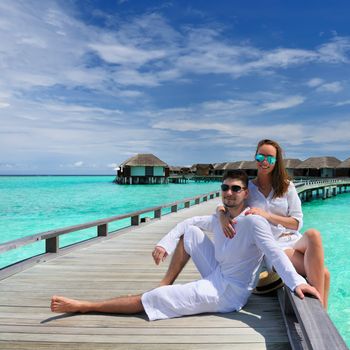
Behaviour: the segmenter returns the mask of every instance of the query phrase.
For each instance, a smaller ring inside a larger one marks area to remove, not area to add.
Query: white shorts
[[[303,236],[298,232],[283,236],[278,238],[277,242],[280,248],[284,250],[289,249],[293,249],[295,244],[295,243]]]
[[[209,312],[229,312],[240,309],[242,305],[235,305],[234,300],[235,292],[232,287],[222,282],[222,277],[218,263],[215,258],[214,246],[212,241],[198,228],[193,226],[188,226],[185,231],[184,238],[184,244],[185,250],[191,257],[203,278],[193,282],[159,287],[143,294],[141,300],[146,313],[150,320],[164,319]]]

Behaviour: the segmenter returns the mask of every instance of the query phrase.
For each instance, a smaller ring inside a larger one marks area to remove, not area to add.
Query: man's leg
[[[135,295],[131,296],[123,296],[107,300],[99,301],[91,302],[93,301],[87,301],[71,299],[59,296],[53,296],[51,300],[51,311],[54,312],[65,313],[63,312],[82,313],[92,312],[109,313],[132,314],[138,313],[144,311],[143,306],[141,302],[141,295]]]
[[[215,258],[215,251],[213,242],[196,226],[190,225],[186,227],[185,231],[178,244],[173,256],[166,274],[160,283],[161,286],[173,284],[177,277],[191,257],[202,277],[205,277],[214,271],[218,263]]]
[[[160,283],[160,286],[169,285],[173,284],[176,279],[190,258],[190,255],[186,253],[184,246],[184,241],[183,236],[181,236],[171,260],[167,271]]]

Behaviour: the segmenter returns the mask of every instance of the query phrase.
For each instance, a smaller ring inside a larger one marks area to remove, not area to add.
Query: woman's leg
[[[310,284],[314,286],[319,292],[322,298],[324,307],[326,307],[328,299],[329,281],[329,277],[326,282],[326,274],[324,264],[324,253],[320,233],[314,229],[308,229],[296,243],[293,249],[284,250],[290,259],[297,271],[300,275],[306,276]]]
[[[325,271],[324,280],[325,284],[324,285],[324,306],[326,310],[328,307],[328,301],[330,286],[330,273],[328,269],[326,268],[323,270]]]

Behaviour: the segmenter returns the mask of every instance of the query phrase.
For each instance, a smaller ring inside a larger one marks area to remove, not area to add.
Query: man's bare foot
[[[51,300],[51,311],[60,313],[71,312],[75,313],[78,312],[86,312],[84,305],[84,302],[59,296],[53,296]]]

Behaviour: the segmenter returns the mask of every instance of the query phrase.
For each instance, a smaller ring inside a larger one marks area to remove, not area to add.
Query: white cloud
[[[330,92],[335,93],[339,92],[343,90],[343,87],[341,82],[333,82],[331,83],[327,83],[323,84],[317,88],[317,91],[326,92]]]
[[[331,40],[331,41],[320,46],[318,50],[319,56],[319,61],[333,64],[338,63],[349,63],[349,59],[348,54],[350,50],[350,38],[346,37],[341,37],[337,36]]]
[[[9,103],[0,101],[0,108],[5,108],[10,106],[10,104]]]
[[[272,111],[291,108],[295,107],[301,104],[305,101],[305,98],[301,96],[292,96],[278,101],[270,102],[263,104],[262,109],[264,111]]]
[[[324,80],[320,78],[312,78],[314,79],[310,79],[307,83],[306,82],[307,86],[312,87],[317,87],[324,83]]]
[[[140,66],[150,61],[159,59],[164,58],[165,52],[161,50],[147,50],[124,45],[118,43],[110,44],[102,44],[97,43],[93,44],[90,44],[89,47],[96,51],[100,56],[104,60],[110,63],[118,64],[135,65]]]
[[[81,167],[85,164],[84,163],[83,161],[78,161],[74,163],[74,166],[77,167]]]
[[[346,101],[342,101],[335,104],[335,106],[341,106],[350,105],[350,100],[344,100]]]

